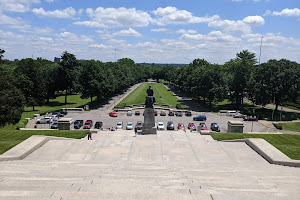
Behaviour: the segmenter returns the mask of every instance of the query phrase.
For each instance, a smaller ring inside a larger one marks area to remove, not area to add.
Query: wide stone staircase
[[[133,131],[118,131],[112,132],[102,131],[93,135],[93,140],[89,141],[85,138],[80,140],[61,140],[50,141],[22,160],[0,162],[0,199],[118,199],[193,199],[224,200],[255,199],[259,200],[272,199],[300,199],[300,168],[275,165],[270,164],[244,143],[216,142],[209,136],[205,136],[195,133],[176,131],[161,131],[156,135],[139,135],[135,137]]]

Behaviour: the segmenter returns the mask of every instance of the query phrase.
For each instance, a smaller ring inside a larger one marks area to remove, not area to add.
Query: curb
[[[291,159],[276,148],[265,140],[261,138],[250,138],[248,139],[226,140],[222,141],[223,142],[244,142],[271,164],[282,165],[292,167],[300,167],[300,160],[295,160]]]
[[[0,162],[5,161],[17,160],[21,160],[23,159],[36,150],[42,146],[47,142],[51,140],[74,140],[69,138],[64,138],[51,136],[47,136],[33,135],[27,139],[11,149],[4,153],[5,154],[0,155]]]

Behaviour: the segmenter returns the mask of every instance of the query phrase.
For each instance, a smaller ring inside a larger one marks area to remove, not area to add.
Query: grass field
[[[33,135],[37,135],[54,136],[59,137],[72,138],[79,139],[85,137],[87,133],[87,131],[70,131],[60,130],[48,131],[42,130],[44,131],[35,130],[31,131],[17,130],[7,130],[5,131],[1,131],[0,134],[0,154],[2,154],[28,138]]]
[[[276,125],[282,127],[283,130],[297,131],[300,132],[300,122],[296,122],[292,123],[279,123]]]
[[[179,99],[175,96],[169,91],[167,89],[163,84],[157,83],[142,83],[140,86],[133,91],[120,102],[116,107],[122,107],[122,105],[126,105],[125,104],[129,106],[135,104],[144,104],[145,102],[145,98],[147,95],[146,91],[149,87],[150,84],[151,86],[154,91],[154,95],[156,100],[156,104],[164,104],[168,105],[172,107],[176,107],[177,104],[183,104],[178,100]]]
[[[251,138],[263,138],[275,147],[292,159],[299,160],[300,160],[300,135],[279,134],[254,134],[234,133],[211,133],[211,135],[214,139],[219,141],[226,140],[240,139]]]

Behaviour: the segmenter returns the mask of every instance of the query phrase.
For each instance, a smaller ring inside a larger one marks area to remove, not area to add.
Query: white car
[[[157,130],[164,130],[164,123],[162,122],[158,122],[157,126]]]
[[[244,115],[240,113],[237,113],[232,116],[235,118],[243,118],[247,115]]]
[[[116,126],[116,129],[122,129],[123,127],[123,122],[118,122]]]
[[[132,130],[133,128],[133,123],[132,122],[128,122],[126,126],[126,130]]]
[[[229,116],[234,116],[237,112],[238,111],[230,110],[232,111],[227,111],[226,115]]]
[[[53,118],[48,116],[46,116],[40,119],[37,119],[36,123],[39,124],[52,123],[53,122]]]
[[[132,116],[132,111],[127,111],[127,116]]]

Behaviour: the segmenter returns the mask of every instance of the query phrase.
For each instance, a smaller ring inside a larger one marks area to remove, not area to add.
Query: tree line
[[[172,65],[136,64],[133,60],[126,58],[121,59],[116,62],[110,62],[104,63],[100,61],[90,60],[81,61],[76,59],[75,55],[65,52],[62,53],[60,62],[56,63],[45,59],[40,58],[34,59],[28,58],[15,62],[2,59],[5,51],[0,49],[0,104],[1,108],[0,113],[0,126],[10,123],[17,123],[20,119],[24,106],[33,107],[43,105],[59,95],[65,95],[65,103],[68,104],[68,95],[76,93],[80,93],[82,98],[90,98],[92,103],[95,99],[102,100],[111,97],[138,82],[149,78],[158,79],[163,79],[172,83],[182,91],[192,97],[210,105],[228,99],[239,108],[243,103],[244,98],[251,100],[254,104],[265,106],[266,104],[274,102],[277,108],[282,102],[287,101],[295,102],[299,97],[300,77],[300,64],[285,59],[277,60],[270,60],[266,63],[258,64],[254,53],[245,50],[236,54],[236,58],[227,62],[222,65],[216,64],[212,64],[203,59],[196,59],[188,65]]]
[[[285,59],[277,60],[270,60],[266,63],[258,64],[254,53],[245,50],[236,54],[236,58],[227,62],[222,65],[212,64],[203,59],[196,59],[188,65],[182,67],[168,66],[155,66],[153,69],[153,78],[158,79],[163,79],[169,81],[186,94],[205,103],[209,103],[210,107],[214,103],[222,101],[226,98],[230,99],[233,104],[235,104],[237,109],[243,104],[244,97],[251,100],[254,104],[264,106],[270,103],[274,103],[277,111],[279,105],[286,101],[296,102],[300,94],[300,64]]]
[[[25,106],[30,107],[34,110],[36,106],[40,106],[50,102],[48,101],[59,95],[65,95],[65,104],[68,104],[68,95],[76,93],[80,93],[82,98],[90,98],[92,103],[95,98],[100,101],[121,92],[130,86],[148,77],[149,73],[147,66],[135,64],[133,60],[125,58],[121,59],[116,62],[110,62],[104,63],[100,61],[90,60],[81,61],[76,59],[75,55],[67,52],[63,52],[59,63],[40,58],[34,59],[28,58],[15,62],[1,59],[5,51],[1,53],[0,80],[0,104],[1,108],[0,115],[0,126],[10,123],[16,123],[20,120],[22,112]]]

